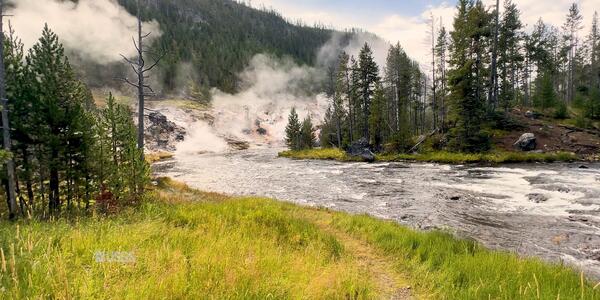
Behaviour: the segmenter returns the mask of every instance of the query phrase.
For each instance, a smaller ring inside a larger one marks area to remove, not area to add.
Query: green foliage
[[[553,77],[549,73],[545,73],[538,79],[539,83],[539,86],[537,90],[535,95],[534,102],[535,107],[540,109],[544,111],[557,105],[557,98],[553,83]]]
[[[398,269],[411,275],[413,285],[428,290],[433,299],[597,299],[600,295],[600,291],[594,288],[594,283],[585,280],[573,270],[561,264],[547,264],[537,259],[524,259],[510,253],[489,251],[473,240],[458,240],[448,233],[436,231],[423,233],[410,230],[392,222],[383,222],[367,216],[350,216],[339,214],[334,219],[333,226],[367,241],[398,261]]]
[[[104,299],[117,297],[128,299],[177,298],[254,299],[279,298],[342,299],[358,296],[362,299],[379,298],[374,280],[370,278],[370,271],[360,265],[335,236],[301,217],[305,209],[264,199],[254,198],[228,198],[218,195],[204,193],[167,184],[169,191],[159,190],[142,207],[127,211],[118,216],[88,218],[73,222],[64,221],[46,222],[0,223],[0,248],[3,253],[0,264],[6,266],[0,278],[3,298],[49,298]],[[96,261],[99,257],[110,261]]]
[[[566,104],[566,103],[562,102],[562,101],[557,104],[554,114],[554,118],[562,120],[569,118],[568,108]]]
[[[301,125],[301,127],[299,135],[300,145],[300,149],[311,149],[315,146],[316,142],[316,139],[315,130],[310,116],[307,116],[303,121]]]
[[[470,1],[461,0],[458,5],[459,11],[454,20],[454,30],[451,34],[453,44],[450,61],[452,68],[449,74],[449,81],[451,118],[455,125],[450,132],[450,146],[453,150],[461,152],[478,152],[487,151],[490,146],[489,137],[482,130],[483,116],[485,112],[485,97],[483,85],[484,79],[484,71],[482,61],[485,52],[484,41],[485,30],[489,21],[489,16],[480,2],[474,4]]]
[[[585,111],[585,116],[591,119],[596,120],[600,119],[600,88],[592,88],[589,94],[589,98],[584,107]]]
[[[301,130],[302,128],[295,108],[292,109],[288,118],[288,124],[285,131],[286,133],[286,143],[289,148],[293,150],[297,150],[301,149]]]
[[[128,108],[114,105],[114,100],[110,96],[108,109],[99,113],[93,102],[91,90],[76,78],[57,35],[46,26],[40,39],[24,57],[22,42],[11,32],[5,44],[5,65],[8,79],[6,83],[10,106],[13,143],[12,151],[16,166],[17,192],[22,216],[42,216],[71,213],[78,209],[87,210],[100,193],[109,193],[124,202],[139,199],[142,186],[148,183],[149,167],[142,158],[142,154],[131,141],[135,139],[135,130]],[[117,162],[114,168],[107,163],[108,157]]]

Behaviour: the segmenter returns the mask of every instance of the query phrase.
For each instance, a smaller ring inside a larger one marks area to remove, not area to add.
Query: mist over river
[[[462,237],[475,239],[491,248],[512,251],[527,256],[538,256],[551,261],[568,263],[582,269],[592,278],[600,279],[600,164],[571,164],[541,164],[511,165],[500,167],[458,166],[412,163],[344,163],[329,161],[302,161],[278,158],[276,153],[281,149],[266,147],[254,147],[247,151],[199,154],[179,154],[172,160],[155,165],[157,174],[183,181],[195,188],[234,195],[253,195],[269,197],[309,206],[319,206],[352,213],[367,213],[373,216],[392,220],[417,229],[447,229]]]

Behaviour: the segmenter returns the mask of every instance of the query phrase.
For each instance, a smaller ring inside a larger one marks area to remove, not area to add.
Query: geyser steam
[[[122,60],[119,55],[133,56],[135,51],[131,38],[136,35],[137,18],[131,15],[114,0],[80,0],[76,3],[69,1],[47,0],[8,0],[16,7],[8,13],[13,16],[9,19],[16,33],[22,40],[27,48],[31,47],[40,36],[45,23],[57,34],[67,49],[75,51],[83,56],[99,63],[108,63]],[[159,23],[152,21],[143,24],[145,32],[152,32],[152,36],[156,37],[160,35]]]

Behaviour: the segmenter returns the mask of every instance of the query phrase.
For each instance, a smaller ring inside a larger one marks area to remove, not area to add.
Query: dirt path
[[[379,251],[364,241],[356,238],[342,231],[335,228],[331,225],[333,218],[333,214],[329,212],[319,212],[309,215],[304,215],[304,217],[316,225],[325,232],[334,236],[356,260],[359,267],[364,270],[366,274],[372,278],[382,299],[391,299],[395,300],[416,299],[412,289],[406,276],[395,270],[393,260],[391,260]]]

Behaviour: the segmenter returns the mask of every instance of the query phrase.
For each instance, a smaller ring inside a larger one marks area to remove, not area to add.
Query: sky
[[[274,9],[290,20],[301,20],[305,23],[311,25],[316,23],[326,25],[337,29],[360,28],[373,32],[392,43],[400,42],[410,56],[426,65],[429,60],[431,53],[427,51],[430,32],[428,24],[430,15],[434,15],[436,19],[441,20],[450,29],[454,17],[456,1],[452,0],[316,0],[250,0],[252,6],[263,7]],[[529,29],[541,17],[545,22],[558,27],[562,26],[569,8],[574,1],[579,4],[583,15],[585,27],[582,32],[586,34],[595,10],[600,10],[600,0],[512,0],[520,8],[522,21]],[[486,5],[495,5],[495,0],[483,0]]]

